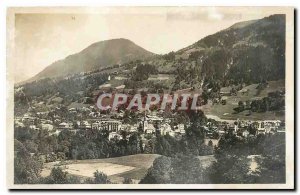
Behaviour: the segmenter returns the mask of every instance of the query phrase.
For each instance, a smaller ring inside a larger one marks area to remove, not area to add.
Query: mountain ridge
[[[178,83],[182,79],[189,80],[193,79],[202,82],[207,77],[222,79],[233,79],[237,82],[260,82],[263,78],[274,80],[283,78],[285,73],[285,15],[275,14],[261,19],[239,22],[234,24],[227,28],[207,36],[184,48],[164,55],[157,55],[142,48],[131,41],[123,38],[107,40],[94,43],[89,46],[78,53],[67,56],[66,58],[53,63],[31,79],[31,81],[47,77],[51,78],[81,72],[88,72],[92,70],[124,63],[135,60],[141,60],[141,63],[149,63],[157,66],[159,71],[163,72],[174,71],[181,71],[179,77]],[[70,59],[77,62],[75,68],[67,64],[71,64]],[[112,52],[116,48],[124,48],[117,51],[117,54]],[[50,76],[44,73],[50,72]],[[131,58],[132,54],[136,55]],[[150,61],[148,57],[152,57]]]
[[[261,19],[236,23],[228,28],[207,36],[191,45],[175,52],[172,52],[164,56],[167,62],[165,66],[158,65],[158,67],[164,67],[165,70],[174,71],[178,73],[176,80],[177,83],[184,82],[188,84],[197,82],[201,83],[205,80],[217,79],[222,83],[227,82],[232,84],[243,83],[258,83],[264,80],[276,80],[285,78],[285,15],[279,14],[275,14]]]
[[[141,59],[145,59],[155,54],[137,45],[133,42],[127,39],[123,38],[119,38],[117,39],[113,39],[101,41],[92,44],[77,53],[69,55],[65,58],[60,60],[55,61],[33,77],[25,81],[28,82],[45,78],[52,78],[65,76],[82,72],[86,72],[115,65],[116,64],[124,63],[133,60]]]

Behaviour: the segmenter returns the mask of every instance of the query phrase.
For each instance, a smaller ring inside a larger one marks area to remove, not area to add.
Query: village
[[[124,111],[105,114],[95,111],[94,106],[78,108],[71,108],[67,110],[68,114],[77,116],[77,118],[81,118],[81,120],[64,120],[58,114],[53,116],[54,121],[49,119],[49,112],[38,112],[34,114],[29,112],[20,117],[15,117],[15,127],[28,127],[34,130],[44,130],[50,133],[48,135],[58,135],[63,131],[68,131],[76,133],[83,130],[109,131],[108,139],[122,139],[122,132],[126,132],[127,138],[133,133],[139,132],[144,140],[151,135],[155,136],[155,135],[159,134],[163,136],[168,135],[177,139],[180,139],[185,133],[186,128],[191,124],[187,123],[177,123],[175,117],[167,117],[163,116],[163,111],[137,111],[138,113],[134,122],[126,122],[126,117],[130,118],[130,116],[126,116]],[[226,133],[230,132],[235,134],[240,137],[255,136],[261,134],[266,134],[285,133],[285,126],[284,121],[276,120],[234,120],[216,120],[208,117],[207,123],[202,127],[204,130],[206,139],[218,139]],[[57,107],[58,111],[61,108]]]

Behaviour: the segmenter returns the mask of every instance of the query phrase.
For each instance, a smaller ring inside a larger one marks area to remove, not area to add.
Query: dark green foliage
[[[59,167],[55,167],[53,168],[52,169],[50,175],[44,178],[41,178],[38,183],[45,184],[82,184],[80,183],[89,184],[109,184],[111,183],[106,174],[103,173],[98,171],[94,172],[94,177],[92,178],[85,179],[84,181],[81,179],[79,177],[68,174],[68,172],[61,170],[63,169]]]
[[[52,168],[50,175],[44,178],[40,178],[40,181],[37,183],[44,184],[81,184],[81,180],[79,177],[68,174],[68,172],[61,170],[63,169],[59,167],[56,167]]]
[[[203,84],[209,84],[208,78],[219,81],[225,86],[233,84],[247,83],[245,84],[258,83],[268,80],[275,80],[284,79],[285,75],[285,15],[274,15],[246,24],[242,27],[238,27],[234,25],[232,27],[206,37],[200,40],[196,43],[179,51],[178,55],[193,49],[196,50],[189,54],[189,59],[180,62],[174,61],[174,65],[178,70],[176,80],[174,84],[174,89],[183,88],[182,81],[189,85],[194,85],[201,80],[206,80]]]
[[[254,179],[255,178],[248,174],[250,170],[249,163],[249,159],[246,158],[246,156],[226,155],[222,155],[224,156],[218,158],[216,163],[213,164],[210,170],[210,177],[212,181],[212,183],[223,184],[227,184],[231,183],[242,184],[253,183]]]
[[[107,175],[102,172],[100,172],[97,170],[94,174],[94,183],[97,184],[105,184],[109,183],[109,181]]]
[[[218,147],[216,147],[215,157],[217,161],[212,166],[209,171],[212,183],[281,183],[285,183],[285,136],[281,134],[267,135],[263,135],[261,134],[256,137],[250,137],[246,139],[239,139],[234,135],[227,134],[225,138],[221,138]],[[256,170],[250,170],[250,160],[249,155],[256,155],[255,160],[258,165]]]
[[[133,184],[133,183],[132,179],[128,178],[124,178],[123,184]]]
[[[198,51],[193,51],[195,52],[191,52],[189,56],[189,59],[192,60],[198,60],[201,56],[202,52]]]
[[[15,103],[22,102],[26,105],[31,103],[29,98],[37,97],[36,98],[40,97],[44,98],[45,97],[50,97],[55,94],[59,94],[59,96],[64,97],[65,103],[78,101],[80,98],[87,97],[93,98],[91,94],[92,90],[98,89],[99,86],[107,81],[108,76],[106,73],[102,74],[96,73],[98,74],[91,74],[87,76],[82,79],[79,78],[79,75],[70,78],[58,80],[50,79],[45,79],[26,84],[23,85],[23,90],[22,90],[26,97],[25,100],[19,93],[15,93]],[[82,96],[77,93],[83,91],[85,92]]]
[[[213,144],[212,140],[209,140],[208,145],[209,146],[211,146],[212,148]]]
[[[14,183],[17,184],[23,184],[25,183],[30,184],[38,182],[43,163],[39,160],[39,158],[35,156],[31,156],[31,155],[24,145],[22,143],[15,139],[14,142],[14,149],[15,153],[14,162]]]
[[[108,178],[108,176],[102,172],[99,172],[98,169],[95,173],[94,171],[94,178],[89,178],[84,181],[85,184],[110,184],[111,182]]]
[[[170,52],[167,54],[163,55],[163,59],[167,60],[168,61],[174,61],[175,59],[175,52],[173,51],[171,52]]]
[[[258,177],[257,182],[258,183],[286,183],[286,181],[285,177],[286,173],[285,158],[282,158],[285,156],[278,156],[280,155],[274,156],[268,155],[263,158],[259,159],[257,159],[259,168],[258,170],[260,177]]]
[[[238,113],[241,112],[243,112],[245,108],[244,105],[245,104],[241,101],[238,102],[238,107],[234,108],[234,111]]]
[[[224,105],[226,105],[227,101],[223,99],[222,101],[221,99],[221,104]]]
[[[238,107],[234,108],[234,111],[237,113],[245,111],[243,110],[248,110],[252,112],[260,112],[275,111],[279,111],[284,110],[285,102],[285,96],[284,92],[276,91],[274,92],[270,92],[267,97],[260,99],[249,101],[251,100],[246,101],[245,103],[241,101],[238,102]]]
[[[158,72],[158,71],[155,66],[147,64],[143,65],[142,63],[141,65],[137,65],[136,69],[132,76],[132,80],[135,81],[141,81],[146,80],[148,79],[150,74],[157,74]]]
[[[188,184],[205,183],[209,183],[206,173],[204,169],[201,165],[199,160],[194,156],[178,154],[173,157],[165,157],[163,156],[158,158],[153,162],[153,166],[149,169],[147,175],[139,182],[142,184]]]
[[[55,166],[51,171],[50,175],[48,179],[48,183],[57,184],[64,184],[68,183],[67,176],[67,172],[63,172],[61,168],[59,167],[55,168]]]

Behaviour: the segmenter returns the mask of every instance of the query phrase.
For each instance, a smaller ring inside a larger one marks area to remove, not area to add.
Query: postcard
[[[9,7],[7,11],[7,183],[8,189],[294,189],[294,146],[294,8],[290,7]]]

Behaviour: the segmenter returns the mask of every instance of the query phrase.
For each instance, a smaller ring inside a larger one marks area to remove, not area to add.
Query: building
[[[118,80],[126,80],[127,78],[128,77],[121,76],[117,76],[113,79]]]
[[[223,130],[219,130],[218,133],[220,137],[224,135],[225,135],[226,132]]]
[[[58,127],[59,130],[68,130],[72,128],[74,126],[70,123],[63,122],[59,124]]]
[[[181,134],[185,134],[185,129],[184,124],[177,124],[179,125],[175,126],[174,127],[175,132]]]
[[[119,90],[123,90],[125,87],[125,85],[121,85],[114,88],[118,91]]]
[[[244,95],[248,95],[249,91],[249,89],[245,88],[244,88],[239,91],[238,92],[239,94]]]
[[[220,95],[223,96],[230,96],[231,94],[231,89],[233,88],[229,87],[222,87],[220,90]]]
[[[30,125],[29,128],[33,130],[38,130],[40,129],[35,126],[37,125]]]
[[[48,131],[52,131],[54,129],[53,125],[49,124],[41,124],[41,128],[44,130]]]
[[[156,130],[153,124],[150,124],[146,121],[145,120],[143,128],[144,132],[144,133],[148,134],[152,134],[156,132]]]
[[[156,75],[150,75],[148,79],[149,80],[156,81],[160,81],[169,80],[170,78],[170,76],[166,74],[160,74]]]
[[[254,123],[255,127],[256,129],[257,127],[257,133],[260,134],[271,133],[275,133],[277,130],[280,124],[280,120],[279,123],[277,120],[273,121],[268,120],[264,121],[257,121]]]
[[[121,139],[121,135],[120,135],[116,132],[110,132],[109,135],[108,139],[110,140],[113,139],[119,139],[117,140]]]
[[[100,84],[99,89],[103,90],[112,88],[111,87],[111,84],[106,84],[108,83],[101,85]]]
[[[173,134],[173,131],[170,125],[166,123],[162,124],[160,127],[160,131],[161,135]]]
[[[30,114],[25,114],[22,119],[22,121],[24,124],[28,124],[31,125],[35,124],[35,122],[36,118],[31,116],[28,115]]]
[[[106,130],[110,132],[119,132],[121,130],[122,124],[120,121],[114,120],[100,120],[102,121],[97,121],[92,124],[92,128],[94,129],[101,130]]]
[[[132,125],[134,126],[130,126],[129,132],[131,133],[139,131],[138,130],[138,129],[137,125]]]
[[[155,115],[147,115],[146,118],[147,121],[152,122],[162,122],[163,120],[163,118],[161,117],[159,117]]]
[[[244,137],[248,137],[250,133],[248,133],[250,132],[246,130],[242,132],[242,136]]]
[[[91,129],[92,125],[87,121],[83,121],[78,123],[78,128],[81,129]]]

